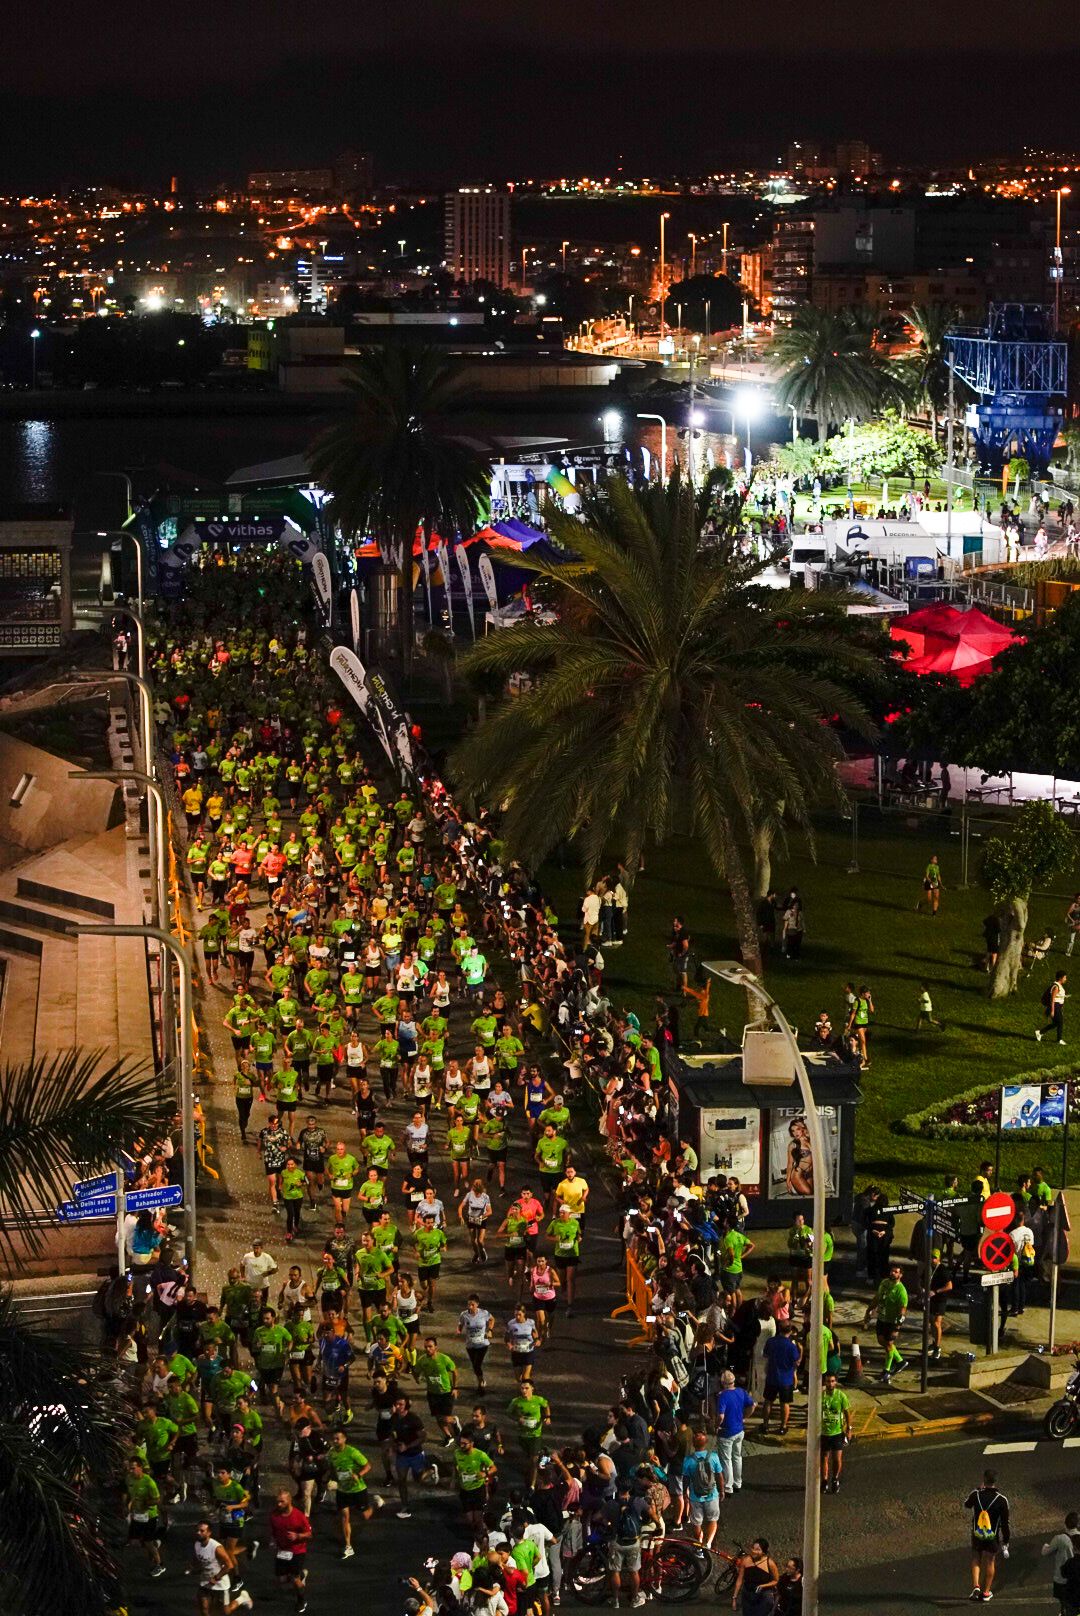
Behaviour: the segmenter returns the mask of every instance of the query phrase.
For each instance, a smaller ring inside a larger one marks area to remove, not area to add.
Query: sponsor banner
[[[493,565],[489,556],[485,553],[481,553],[478,563],[478,572],[491,612],[497,615],[499,606],[495,575]]]
[[[470,624],[471,633],[474,640],[476,636],[473,600],[472,576],[466,549],[463,543],[458,543],[455,547],[455,554],[461,577]]]
[[[349,598],[350,622],[354,653],[358,655],[360,648],[360,609],[358,592],[355,586],[351,589]]]
[[[312,587],[315,600],[324,624],[329,626],[331,620],[332,604],[332,581],[329,563],[325,555],[319,552],[312,558],[311,569]]]

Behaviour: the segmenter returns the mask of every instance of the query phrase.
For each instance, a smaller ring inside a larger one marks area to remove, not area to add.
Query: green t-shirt
[[[894,1282],[887,1278],[880,1282],[876,1295],[877,1315],[879,1322],[891,1324],[898,1323],[908,1308],[908,1294],[902,1282]]]
[[[738,1230],[732,1229],[721,1240],[721,1264],[723,1269],[733,1274],[740,1274],[743,1269],[743,1256],[747,1248],[751,1243],[747,1237]]]
[[[169,1450],[170,1443],[178,1434],[179,1428],[171,1419],[159,1416],[154,1419],[141,1421],[138,1429],[145,1444],[148,1460],[152,1463],[163,1461]]]
[[[451,1126],[447,1132],[447,1139],[449,1151],[451,1158],[457,1160],[467,1159],[471,1135],[471,1131],[467,1126]]]
[[[419,1264],[425,1267],[440,1266],[442,1254],[447,1245],[447,1239],[443,1229],[420,1229],[415,1230],[413,1238],[417,1250]]]
[[[144,1475],[139,1477],[129,1475],[125,1480],[125,1486],[133,1517],[138,1520],[149,1521],[157,1518],[160,1495],[159,1487],[152,1477]]]
[[[508,1411],[516,1419],[521,1434],[527,1438],[537,1438],[541,1433],[544,1420],[550,1413],[549,1402],[543,1397],[535,1393],[518,1395],[508,1404]]]
[[[487,1453],[475,1446],[469,1453],[457,1448],[454,1453],[454,1465],[460,1490],[469,1492],[478,1491],[484,1488],[488,1475],[494,1468],[493,1462]]]
[[[214,1400],[219,1410],[226,1413],[234,1412],[237,1399],[250,1390],[250,1377],[245,1373],[238,1369],[222,1373],[214,1383]]]
[[[557,1134],[561,1134],[565,1129],[569,1121],[570,1115],[568,1108],[564,1107],[547,1107],[541,1113],[539,1119],[540,1126],[545,1127],[550,1124],[555,1128]]]
[[[332,1191],[339,1195],[351,1194],[354,1180],[360,1165],[356,1158],[349,1152],[342,1156],[335,1152],[328,1158],[327,1165]]]
[[[361,1473],[368,1462],[360,1450],[347,1443],[340,1449],[332,1446],[326,1456],[327,1463],[336,1480],[338,1494],[355,1495],[366,1491],[366,1484]]]
[[[557,1256],[579,1255],[581,1234],[579,1221],[574,1218],[565,1217],[552,1220],[546,1232],[555,1241],[555,1251]]]
[[[182,1435],[189,1436],[196,1433],[199,1406],[195,1399],[188,1392],[181,1390],[174,1394],[165,1395],[164,1403],[168,1418],[174,1422]]]
[[[288,1165],[283,1171],[281,1178],[281,1189],[283,1198],[290,1200],[299,1200],[303,1199],[306,1186],[306,1176],[303,1168],[298,1165]]]
[[[372,1133],[365,1136],[361,1144],[361,1149],[369,1166],[385,1170],[388,1164],[393,1147],[393,1140],[387,1133],[381,1134]]]
[[[567,1141],[560,1134],[550,1138],[542,1135],[537,1142],[535,1156],[541,1171],[547,1173],[561,1172],[564,1160],[569,1148]]]
[[[272,1370],[284,1366],[292,1341],[291,1333],[283,1324],[260,1325],[252,1334],[252,1354],[259,1369]]]
[[[355,1271],[358,1285],[361,1290],[373,1291],[385,1288],[385,1276],[393,1271],[393,1262],[385,1251],[377,1247],[371,1251],[361,1248],[354,1253]]]
[[[505,1120],[500,1115],[486,1118],[480,1125],[480,1136],[484,1147],[491,1151],[498,1151],[507,1147],[507,1130]]]
[[[439,1352],[432,1354],[425,1352],[417,1356],[414,1371],[417,1379],[423,1383],[429,1393],[444,1394],[452,1390],[456,1367],[452,1359],[446,1354]]]
[[[234,1075],[234,1091],[236,1099],[252,1099],[254,1092],[254,1080],[252,1074],[238,1071]]]
[[[821,1431],[823,1436],[836,1436],[842,1434],[845,1426],[845,1418],[850,1407],[849,1399],[843,1389],[838,1387],[831,1391],[826,1390],[822,1392],[821,1415]]]
[[[471,1028],[484,1048],[490,1048],[494,1046],[498,1031],[498,1018],[493,1014],[478,1015],[471,1023]]]

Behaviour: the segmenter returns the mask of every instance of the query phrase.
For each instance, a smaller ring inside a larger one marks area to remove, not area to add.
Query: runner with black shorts
[[[297,1139],[302,1155],[302,1163],[307,1179],[310,1210],[316,1210],[316,1190],[321,1193],[325,1191],[326,1180],[325,1175],[328,1140],[325,1130],[319,1126],[315,1117],[308,1115]]]

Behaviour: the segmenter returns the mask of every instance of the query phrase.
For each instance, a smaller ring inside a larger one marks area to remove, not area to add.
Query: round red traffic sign
[[[1007,1233],[994,1231],[984,1235],[979,1247],[979,1256],[985,1268],[991,1272],[999,1272],[1011,1267],[1015,1249],[1011,1238]]]
[[[980,1214],[983,1226],[989,1229],[1006,1229],[1015,1217],[1015,1204],[1011,1196],[1004,1192],[997,1192],[992,1194],[982,1202]]]

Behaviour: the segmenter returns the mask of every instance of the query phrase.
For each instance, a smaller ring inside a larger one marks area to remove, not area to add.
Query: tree
[[[349,383],[357,404],[350,416],[321,435],[311,450],[312,470],[331,493],[331,516],[350,543],[375,538],[385,567],[392,568],[397,580],[401,662],[406,678],[411,674],[414,639],[413,602],[418,571],[413,556],[416,534],[440,531],[451,546],[457,533],[471,533],[489,494],[490,472],[484,457],[453,429],[453,414],[466,400],[459,364],[435,349],[386,346],[364,352]]]
[[[585,497],[582,522],[556,515],[552,532],[577,560],[531,564],[558,602],[559,620],[549,625],[527,622],[487,637],[464,655],[463,672],[530,676],[525,694],[503,699],[457,748],[450,765],[459,784],[478,802],[505,804],[504,835],[512,854],[536,863],[567,837],[579,845],[590,880],[613,843],[633,871],[648,839],[662,840],[674,832],[694,834],[730,891],[742,958],[757,972],[761,967],[751,884],[739,838],[755,838],[764,823],[785,821],[810,833],[811,804],[841,791],[835,765],[842,754],[833,719],[866,733],[872,728],[850,685],[873,661],[848,628],[843,602],[822,594],[778,593],[756,583],[763,563],[744,558],[737,546],[726,473],[719,473],[697,498],[679,479],[637,490],[618,478]]]
[[[990,998],[1002,998],[1015,991],[1019,981],[1030,894],[1036,887],[1045,887],[1069,873],[1076,857],[1076,844],[1070,828],[1048,800],[1033,800],[1022,805],[1013,819],[1007,836],[991,838],[986,844],[981,867],[982,878],[994,897],[1001,929],[1000,952],[990,980]]]
[[[902,362],[908,380],[912,400],[927,408],[930,414],[932,435],[936,441],[939,415],[947,408],[949,385],[946,338],[948,332],[957,322],[959,314],[955,307],[939,303],[912,306],[903,316],[916,344],[916,355]]]
[[[115,1531],[109,1526],[115,1503],[102,1497],[120,1476],[131,1419],[122,1385],[94,1353],[55,1341],[21,1321],[8,1292],[0,1294],[0,1608],[24,1611],[66,1609],[95,1616],[116,1605]],[[91,1175],[114,1167],[118,1142],[128,1143],[148,1130],[162,1109],[162,1097],[153,1076],[118,1062],[102,1067],[99,1058],[73,1049],[50,1060],[0,1070],[0,1200],[5,1212],[0,1239],[12,1264],[24,1249],[39,1250],[42,1242],[32,1217],[35,1207],[52,1205],[69,1194],[72,1162]]]
[[[899,400],[903,392],[891,367],[876,351],[873,330],[865,320],[849,312],[828,313],[808,305],[797,310],[790,325],[776,330],[768,353],[778,374],[773,393],[778,406],[816,419],[819,441],[825,442],[830,425],[869,418],[875,411]]]
[[[744,293],[728,276],[699,274],[671,285],[667,291],[665,309],[670,323],[675,324],[677,308],[681,308],[682,328],[704,334],[725,330],[741,324]],[[706,323],[706,304],[708,304],[708,327]]]

